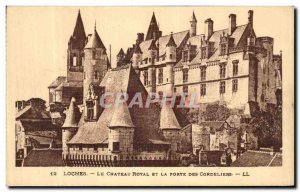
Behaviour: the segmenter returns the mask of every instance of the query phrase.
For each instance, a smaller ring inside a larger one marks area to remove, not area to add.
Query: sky
[[[274,53],[278,54],[281,49],[283,52],[283,61],[286,52],[290,52],[291,43],[287,44],[294,37],[287,32],[293,24],[292,17],[292,12],[286,8],[272,7],[192,7],[7,7],[7,86],[13,91],[15,100],[26,100],[33,97],[39,97],[48,101],[48,87],[51,83],[58,76],[66,75],[67,63],[67,47],[68,41],[74,29],[79,8],[80,9],[85,29],[86,34],[92,33],[96,21],[97,24],[97,30],[101,38],[109,53],[109,47],[111,44],[111,50],[112,65],[115,66],[116,56],[121,47],[126,51],[128,47],[135,43],[137,33],[141,32],[146,34],[151,17],[153,12],[155,12],[156,18],[164,35],[190,29],[190,20],[193,10],[198,21],[197,26],[197,34],[204,33],[204,22],[207,18],[211,18],[214,22],[214,30],[220,30],[228,27],[228,16],[231,12],[237,15],[237,25],[247,24],[248,9],[254,10],[254,29],[257,36],[269,36],[274,38]]]

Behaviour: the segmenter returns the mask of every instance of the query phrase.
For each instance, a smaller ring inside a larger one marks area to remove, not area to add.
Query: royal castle
[[[191,12],[190,26],[187,30],[164,35],[158,26],[154,12],[146,34],[138,32],[136,42],[124,52],[121,48],[118,54],[115,68],[111,68],[111,64],[104,45],[95,27],[92,34],[86,35],[80,13],[78,15],[74,31],[69,40],[67,54],[67,77],[58,77],[49,87],[49,104],[61,103],[67,107],[66,118],[62,127],[63,159],[67,165],[72,166],[164,166],[176,165],[183,154],[188,154],[193,151],[192,138],[192,126],[180,111],[167,105],[161,106],[154,103],[148,108],[141,108],[137,106],[129,107],[127,101],[116,107],[102,108],[99,104],[99,98],[106,93],[127,93],[130,101],[139,92],[144,100],[151,91],[171,97],[184,93],[191,94],[196,94],[196,102],[202,104],[218,102],[230,107],[244,110],[250,112],[254,107],[263,109],[276,104],[281,92],[281,70],[282,56],[273,54],[274,39],[270,37],[257,37],[253,25],[254,12],[250,10],[248,14],[248,20],[242,25],[237,24],[235,14],[229,14],[228,19],[228,27],[224,29],[214,29],[214,21],[210,18],[206,19],[201,26],[205,26],[205,34],[197,34],[198,21],[195,14]],[[106,104],[114,103],[113,97],[105,100]],[[239,148],[235,147],[233,154]]]

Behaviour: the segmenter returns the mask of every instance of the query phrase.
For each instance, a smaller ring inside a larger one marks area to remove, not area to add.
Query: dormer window
[[[206,57],[206,47],[202,47],[204,48],[201,48],[201,59],[205,59]]]
[[[87,112],[86,117],[87,120],[92,120],[94,116],[94,105],[93,101],[86,101],[86,108]]]
[[[227,47],[226,44],[221,44],[220,47],[220,54],[221,56],[226,55],[226,51]]]
[[[188,60],[188,51],[184,51],[183,54],[183,62],[187,62]]]

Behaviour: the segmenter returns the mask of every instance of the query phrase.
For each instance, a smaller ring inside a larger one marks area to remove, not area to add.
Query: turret
[[[118,104],[119,105],[114,107],[113,112],[112,118],[108,127],[109,127],[109,133],[108,140],[109,146],[108,146],[110,154],[120,154],[124,155],[133,153],[133,145],[134,127],[135,127],[132,121],[130,113],[126,102],[123,102]]]
[[[173,37],[173,34],[171,33],[168,43],[166,45],[166,62],[176,62],[176,50],[177,46]]]
[[[157,54],[158,49],[155,43],[155,39],[154,41],[153,39],[148,49],[148,53],[149,63],[151,63],[153,65],[155,62],[156,57],[157,59],[158,52]]]
[[[192,37],[197,35],[197,21],[196,17],[194,13],[194,10],[190,21],[190,36]]]
[[[136,44],[134,47],[133,55],[132,60],[132,66],[136,73],[139,75],[139,64],[142,60],[142,55],[143,53],[140,48],[139,44]]]
[[[64,156],[64,158],[68,149],[67,143],[68,143],[76,133],[78,129],[78,122],[80,118],[80,113],[79,109],[76,104],[76,101],[74,97],[72,97],[69,108],[68,108],[66,112],[66,116],[65,121],[62,127],[62,141]]]
[[[84,64],[84,90],[83,95],[85,98],[88,94],[88,91],[90,84],[99,84],[103,78],[108,68],[109,61],[107,56],[106,49],[103,43],[100,38],[96,29],[96,24],[94,29],[94,33],[89,38],[84,50],[85,57]]]
[[[118,54],[117,55],[117,67],[121,66],[123,63],[125,56],[125,54],[122,48],[121,48]]]

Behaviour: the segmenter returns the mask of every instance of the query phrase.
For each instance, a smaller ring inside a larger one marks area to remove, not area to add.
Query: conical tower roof
[[[83,49],[85,44],[86,38],[86,34],[84,28],[83,22],[81,16],[80,10],[79,10],[75,26],[73,33],[70,38],[69,43],[72,47],[72,48]]]
[[[95,25],[94,32],[90,38],[89,38],[88,42],[85,47],[85,49],[92,48],[101,48],[105,50],[106,50],[106,49],[96,29],[96,23]]]
[[[145,40],[149,40],[153,38],[153,32],[158,32],[159,30],[159,29],[156,19],[154,12],[153,13],[150,23],[147,33],[146,38]]]
[[[179,129],[181,128],[179,123],[172,108],[171,107],[167,101],[162,107],[160,114],[160,129]]]
[[[194,12],[194,10],[190,21],[194,21],[197,22],[197,20]]]
[[[119,56],[124,56],[125,54],[122,48],[121,48],[118,54],[116,55]]]
[[[174,46],[172,47],[177,47],[177,46],[173,37],[173,33],[171,33],[168,43],[166,45],[167,47]]]
[[[133,124],[129,110],[127,105],[126,102],[123,102],[118,105],[118,106],[114,108],[113,115],[111,121],[109,125],[110,128],[119,127],[127,127],[131,128],[136,127]]]
[[[79,115],[80,114],[79,109],[76,104],[76,101],[74,97],[72,97],[69,108],[68,109],[66,113],[66,118],[64,123],[62,127],[65,128],[69,128],[78,127],[78,121],[77,123]]]

